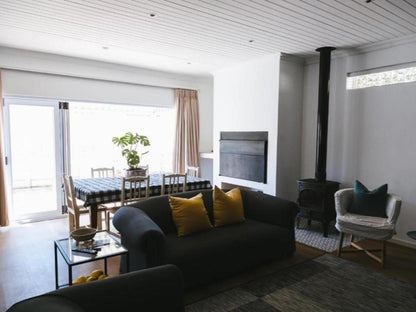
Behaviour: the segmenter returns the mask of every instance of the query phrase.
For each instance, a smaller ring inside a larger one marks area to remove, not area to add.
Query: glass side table
[[[104,260],[104,273],[107,274],[107,259],[119,255],[128,254],[128,250],[122,246],[114,236],[105,231],[98,231],[94,237],[94,240],[90,242],[90,246],[84,243],[77,243],[72,237],[56,240],[54,242],[55,270],[55,283],[56,289],[66,286],[72,285],[72,268],[73,266],[98,260]],[[68,284],[59,285],[58,278],[58,250],[68,266]],[[98,241],[105,241],[106,245],[100,245],[97,254],[90,254],[71,250],[77,247],[86,248],[91,248],[92,244]],[[127,270],[129,270],[128,255],[126,258]]]
[[[407,235],[411,238],[416,240],[416,231],[411,231],[407,232]]]

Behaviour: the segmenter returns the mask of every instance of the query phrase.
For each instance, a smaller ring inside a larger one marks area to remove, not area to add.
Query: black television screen
[[[267,132],[221,132],[220,137],[220,175],[229,177],[236,178],[258,182],[267,183],[267,140],[268,136]]]

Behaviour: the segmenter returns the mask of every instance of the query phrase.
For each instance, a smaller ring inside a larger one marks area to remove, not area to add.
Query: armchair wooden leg
[[[342,232],[340,232],[340,238],[339,243],[337,256],[340,257],[341,255],[341,251],[343,243],[344,233]]]
[[[357,244],[358,243],[352,242],[350,243],[350,247],[356,248],[351,250],[346,250],[343,252],[363,252],[381,264],[381,268],[384,268],[385,264],[386,250],[386,242],[384,239],[382,242],[382,248],[368,249],[366,249]],[[380,252],[380,257],[374,254],[373,252]]]

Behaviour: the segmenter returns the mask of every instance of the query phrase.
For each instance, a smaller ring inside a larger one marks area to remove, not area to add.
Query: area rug
[[[331,252],[338,249],[339,239],[339,232],[335,229],[334,222],[331,222],[329,226],[328,237],[323,237],[322,224],[316,221],[312,221],[310,226],[307,225],[307,219],[301,218],[300,220],[299,229],[297,226],[295,229],[295,237],[296,241],[304,244],[310,246],[323,250],[327,252]],[[343,244],[344,247],[348,245],[348,241],[345,237]]]
[[[326,312],[333,311],[350,312],[365,311],[390,312],[395,311],[399,312],[415,311],[416,305],[416,285],[407,282],[401,281],[330,254],[326,254],[291,267],[249,282],[186,306],[186,312],[224,312],[228,311],[239,312],[251,311],[266,312],[278,311],[283,312]]]

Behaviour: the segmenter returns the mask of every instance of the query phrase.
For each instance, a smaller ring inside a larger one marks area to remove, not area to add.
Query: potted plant
[[[150,146],[150,142],[147,136],[143,135],[139,135],[138,133],[127,132],[124,136],[118,137],[113,137],[112,142],[116,145],[122,147],[122,156],[126,159],[128,167],[126,170],[126,176],[146,175],[146,168],[142,168],[139,166],[142,156],[148,153],[149,151],[138,153],[139,145],[142,145],[143,147]]]

